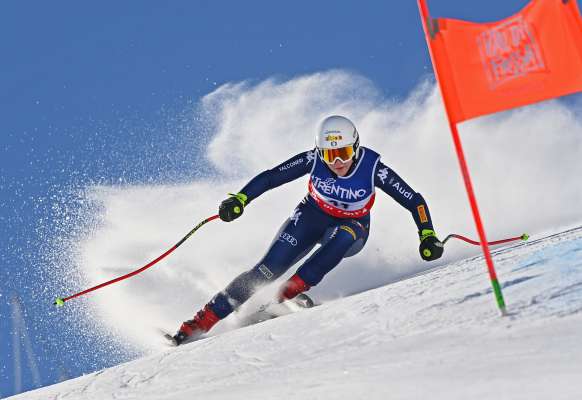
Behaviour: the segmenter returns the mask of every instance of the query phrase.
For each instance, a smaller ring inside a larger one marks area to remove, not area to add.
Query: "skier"
[[[310,173],[308,193],[281,227],[265,256],[251,269],[238,276],[222,291],[217,294],[190,320],[184,322],[172,339],[178,345],[209,331],[217,322],[226,317],[251,297],[258,288],[278,278],[303,257],[317,244],[322,244],[280,288],[277,297],[279,302],[291,299],[314,286],[344,258],[358,253],[367,241],[370,225],[370,211],[375,201],[375,186],[380,188],[402,206],[410,211],[417,226],[420,240],[419,252],[423,260],[430,261],[440,258],[443,252],[443,245],[435,234],[427,204],[421,194],[416,192],[392,170],[380,161],[380,155],[368,148],[359,146],[359,135],[353,123],[343,116],[331,116],[323,120],[316,135],[316,149],[298,154],[272,169],[264,171],[254,178],[236,194],[232,194],[219,205],[219,217],[228,223],[241,216],[245,207],[252,201],[267,191]]]

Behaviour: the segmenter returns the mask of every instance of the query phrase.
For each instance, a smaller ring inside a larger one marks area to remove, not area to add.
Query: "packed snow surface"
[[[476,257],[454,262],[392,284],[326,303],[320,306],[247,327],[224,332],[178,348],[163,347],[161,338],[154,354],[141,359],[18,396],[13,399],[275,399],[471,399],[582,399],[582,312],[582,227],[519,245],[495,250],[494,259],[511,316],[501,317],[495,304],[483,259]]]

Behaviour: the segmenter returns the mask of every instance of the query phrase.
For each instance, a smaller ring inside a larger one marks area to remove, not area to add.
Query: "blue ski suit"
[[[315,286],[345,257],[349,257],[359,252],[367,242],[370,226],[370,210],[373,206],[376,186],[388,194],[402,206],[410,211],[419,231],[433,228],[427,204],[422,195],[416,192],[391,169],[381,162],[379,154],[368,148],[360,147],[357,158],[345,177],[337,176],[317,155],[315,149],[301,153],[279,165],[256,176],[239,191],[247,196],[247,204],[267,191],[309,174],[308,194],[304,197],[278,231],[266,254],[254,267],[235,278],[226,288],[212,299],[209,306],[221,320],[253,295],[259,288],[283,275],[287,270],[310,252],[318,244],[322,245],[297,269],[297,274],[310,286]]]

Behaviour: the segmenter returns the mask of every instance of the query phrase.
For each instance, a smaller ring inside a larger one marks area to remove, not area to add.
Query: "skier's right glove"
[[[437,259],[441,257],[443,253],[444,249],[444,244],[437,238],[436,233],[432,230],[427,229],[423,229],[419,234],[421,242],[419,248],[419,252],[422,259],[426,261],[432,261]]]
[[[230,222],[242,215],[244,207],[247,202],[247,196],[242,193],[233,194],[229,193],[230,197],[222,202],[219,207],[219,213],[220,219],[226,222]]]

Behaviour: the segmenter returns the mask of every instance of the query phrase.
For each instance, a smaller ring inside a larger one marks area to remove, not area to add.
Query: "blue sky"
[[[79,342],[91,339],[65,328],[62,313],[53,311],[49,301],[56,294],[38,264],[51,262],[43,254],[68,212],[61,199],[76,200],[67,190],[98,182],[106,184],[189,180],[194,174],[187,166],[198,156],[174,151],[173,146],[184,144],[180,138],[191,126],[188,112],[198,99],[228,82],[259,81],[274,77],[282,79],[337,68],[353,71],[373,81],[386,97],[402,98],[432,71],[415,0],[399,1],[347,1],[241,2],[191,1],[155,2],[151,1],[89,2],[3,1],[0,5],[0,52],[3,61],[0,76],[1,221],[3,242],[1,274],[0,395],[14,394],[15,384],[10,298],[15,295],[22,299],[24,319],[39,368],[41,385],[51,384],[63,376],[70,377],[105,367],[119,360],[98,347],[90,354],[78,355]],[[528,3],[524,0],[461,1],[456,0],[429,0],[432,15],[482,21],[495,20],[512,14]],[[34,378],[24,366],[21,390],[34,388]]]

